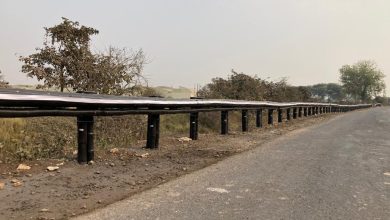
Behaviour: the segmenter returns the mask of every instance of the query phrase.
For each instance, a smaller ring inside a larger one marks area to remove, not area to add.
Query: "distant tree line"
[[[345,101],[346,95],[342,86],[342,85],[335,83],[330,83],[324,84],[326,83],[322,83],[320,84],[316,84],[311,86],[307,86],[308,90],[310,91],[312,100],[314,101],[325,102],[340,102]]]
[[[306,87],[302,86],[292,86],[288,84],[286,79],[282,79],[278,81],[273,81],[262,79],[257,76],[252,76],[232,70],[231,75],[227,79],[219,78],[212,79],[212,82],[203,87],[198,93],[198,95],[206,98],[229,99],[236,99],[258,101],[268,100],[269,101],[309,101],[311,98],[310,90]]]
[[[110,47],[104,52],[93,53],[90,48],[91,38],[100,32],[96,29],[82,25],[63,17],[61,23],[49,28],[45,28],[45,36],[42,48],[36,48],[36,53],[26,56],[20,56],[19,60],[23,63],[21,71],[43,83],[37,88],[55,88],[61,91],[90,91],[103,94],[126,95],[159,95],[153,89],[146,87],[147,83],[142,74],[146,59],[143,50],[133,51],[122,48]],[[340,83],[317,84],[312,86],[291,86],[285,78],[275,81],[262,79],[257,76],[252,76],[232,70],[231,75],[226,78],[215,78],[199,91],[199,96],[210,98],[252,100],[289,101],[349,102],[350,103],[369,102],[373,100],[380,100],[381,95],[385,90],[384,75],[373,61],[360,61],[352,65],[343,65],[340,70]],[[0,86],[6,86],[6,82],[0,79]]]
[[[198,95],[206,98],[229,99],[235,99],[259,101],[265,100],[272,101],[286,101],[295,102],[299,101],[310,102],[327,102],[348,103],[371,102],[369,101],[384,102],[384,96],[379,96],[380,92],[384,92],[385,84],[383,80],[384,76],[377,68],[374,62],[370,61],[361,61],[351,66],[343,66],[340,70],[340,80],[343,84],[331,83],[323,83],[310,86],[293,86],[288,84],[286,79],[282,79],[278,81],[273,81],[262,79],[257,76],[252,76],[232,70],[231,74],[226,79],[218,77],[211,80],[212,82],[203,87],[198,93]]]
[[[384,80],[385,75],[383,74],[374,61],[364,60],[351,65],[345,65],[340,68],[340,80],[341,84],[332,83],[324,84],[319,84],[308,87],[312,95],[312,98],[321,101],[323,101],[353,103],[360,103],[377,102],[386,103],[385,92],[386,86]]]

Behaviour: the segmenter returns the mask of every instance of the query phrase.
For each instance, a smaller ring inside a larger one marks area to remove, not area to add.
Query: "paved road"
[[[322,124],[295,132],[248,152],[234,156],[217,164],[160,186],[79,218],[80,219],[216,219],[361,219],[390,219],[390,176],[385,174],[390,171],[390,108],[378,108],[341,115]]]

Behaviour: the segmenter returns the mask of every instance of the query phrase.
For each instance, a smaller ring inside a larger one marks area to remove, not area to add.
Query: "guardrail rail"
[[[283,109],[286,109],[286,120],[290,120],[302,117],[307,117],[313,115],[340,112],[344,112],[371,107],[371,104],[347,105],[341,105],[330,103],[284,102],[255,101],[208,99],[193,98],[189,99],[170,99],[155,97],[133,97],[123,96],[101,95],[86,93],[67,93],[14,89],[0,89],[0,117],[4,118],[19,117],[64,116],[77,117],[78,147],[78,153],[77,158],[79,163],[85,163],[94,160],[94,116],[110,116],[119,115],[142,114],[148,115],[147,128],[147,137],[146,148],[158,148],[159,142],[159,133],[160,115],[165,114],[177,114],[188,113],[190,126],[189,137],[194,140],[198,140],[198,116],[200,112],[208,112],[217,111],[221,112],[221,134],[225,135],[228,134],[228,127],[229,111],[241,111],[242,115],[242,132],[248,131],[248,111],[256,111],[256,127],[262,127],[262,115],[263,111],[267,110],[268,114],[267,124],[274,124],[273,115],[274,111],[278,111],[278,123],[281,123],[283,119]]]

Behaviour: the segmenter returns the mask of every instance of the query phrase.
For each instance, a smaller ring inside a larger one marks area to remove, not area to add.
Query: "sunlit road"
[[[295,132],[248,152],[234,156],[217,164],[165,184],[84,216],[80,216],[79,219],[309,219],[390,219],[390,108],[375,108],[341,115],[327,122]]]

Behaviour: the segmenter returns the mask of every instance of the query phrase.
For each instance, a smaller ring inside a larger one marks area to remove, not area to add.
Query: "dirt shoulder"
[[[162,137],[160,141],[160,148],[156,150],[148,150],[141,147],[145,144],[140,142],[139,147],[135,147],[104,152],[97,152],[97,159],[94,165],[78,165],[75,160],[60,160],[31,161],[24,163],[32,168],[26,171],[16,171],[18,164],[0,164],[0,183],[5,183],[2,190],[0,184],[0,219],[65,219],[100,208],[180,176],[200,169],[215,163],[227,157],[259,146],[291,131],[322,122],[335,116],[334,114],[330,114],[303,119],[297,119],[276,127],[256,129],[246,133],[235,133],[225,136],[214,134],[200,134],[197,141],[178,140],[181,137]],[[58,170],[50,172],[45,169],[49,165],[59,166]]]

